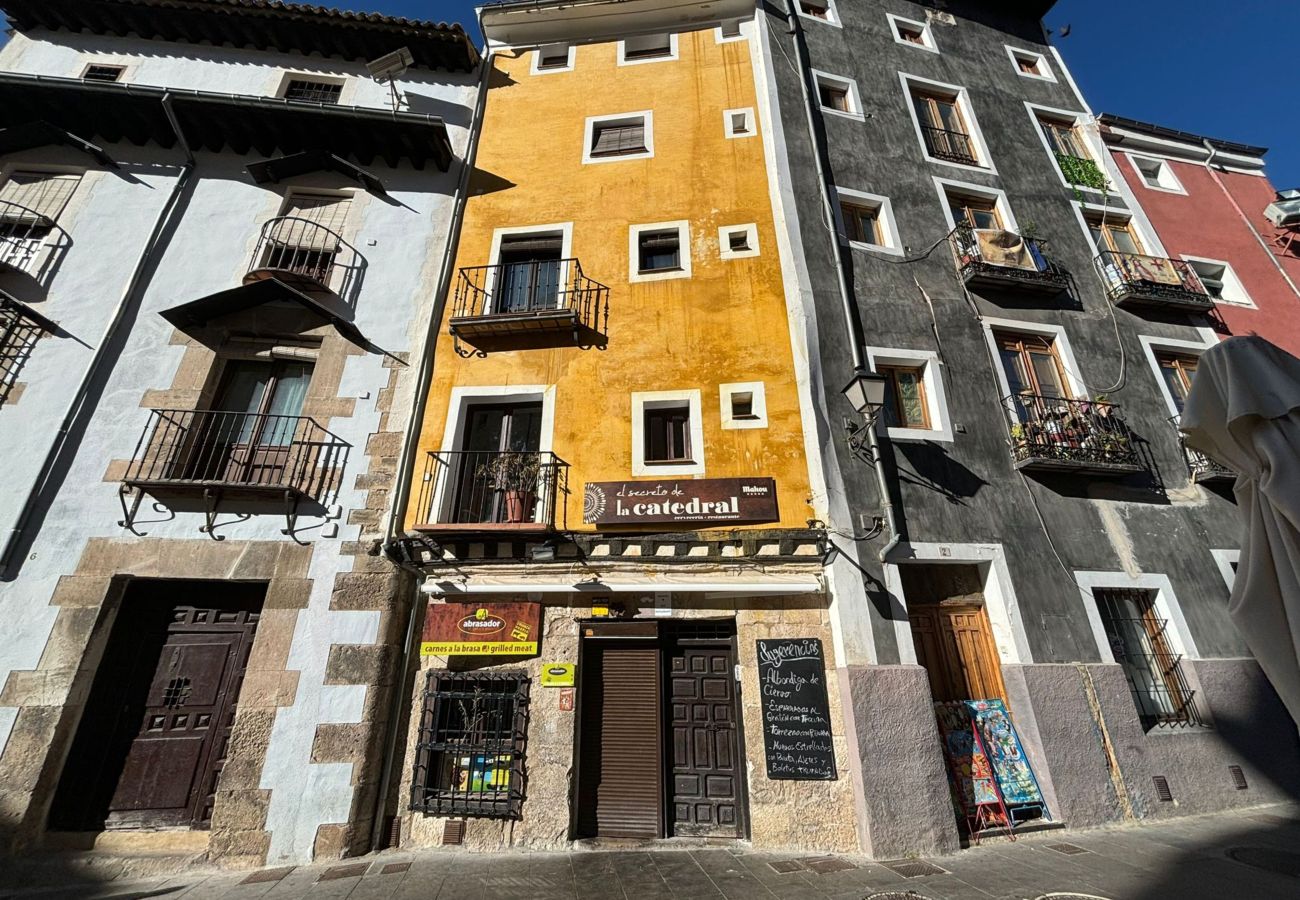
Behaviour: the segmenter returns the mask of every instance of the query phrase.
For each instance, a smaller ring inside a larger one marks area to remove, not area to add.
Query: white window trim
[[[1019,226],[1006,194],[1003,190],[982,185],[949,179],[938,176],[931,176],[941,201],[942,210],[950,231],[956,229],[957,223],[952,214],[949,203],[948,190],[985,199],[992,200],[1006,230],[1019,235]]]
[[[723,383],[719,387],[719,395],[721,415],[721,426],[723,430],[767,429],[768,423],[764,382]],[[732,419],[731,395],[746,392],[750,392],[752,396],[752,409],[756,419]]]
[[[922,368],[922,380],[926,398],[927,413],[931,427],[927,429],[899,427],[887,427],[886,431],[892,441],[909,442],[937,441],[950,443],[954,440],[952,424],[947,403],[941,362],[937,353],[933,351],[874,347],[867,347],[866,351],[873,371],[877,371],[878,364]]]
[[[632,421],[632,472],[633,476],[692,475],[702,475],[706,472],[704,448],[701,393],[698,389],[669,391],[637,392],[631,393]],[[678,404],[687,400],[690,417],[690,437],[693,460],[690,464],[670,464],[662,465],[648,464],[644,457],[645,442],[644,419],[647,406]]]
[[[628,66],[679,60],[678,37],[678,32],[668,32],[669,42],[669,51],[667,55],[636,59],[627,59],[625,55],[626,47],[626,40],[619,40],[617,46],[617,66]],[[653,32],[649,34],[658,35],[665,32]]]
[[[840,18],[835,0],[826,0],[827,10],[828,14],[827,18],[821,18],[805,13],[797,0],[790,0],[795,6],[796,13],[802,18],[822,24],[838,28],[842,28],[842,22]]]
[[[1233,564],[1238,564],[1240,559],[1240,550],[1216,549],[1211,549],[1210,552],[1223,579],[1230,593],[1234,589],[1237,572],[1233,568]]]
[[[1094,139],[1094,130],[1087,127],[1092,117],[1085,113],[1044,106],[1025,101],[1025,107],[1028,112],[1034,131],[1062,186],[1099,197],[1118,196],[1118,192],[1101,190],[1084,185],[1073,186],[1067,181],[1043,130],[1041,121],[1045,118],[1061,122],[1067,119],[1082,141],[1089,155],[1089,159],[1097,165],[1109,183],[1111,174],[1104,162],[1105,152]]]
[[[343,75],[297,70],[281,70],[281,77],[277,88],[274,93],[275,98],[284,99],[291,81],[299,80],[340,85],[342,89],[337,104],[330,104],[340,106],[351,105],[355,90],[353,80]]]
[[[539,452],[549,452],[553,449],[556,385],[492,385],[488,386],[454,386],[450,393],[448,409],[440,450],[444,453],[454,452],[461,449],[469,407],[483,403],[542,402],[542,410],[539,440]],[[450,485],[450,480],[445,480],[435,494],[430,509],[441,512],[450,498],[444,493]]]
[[[1113,588],[1155,591],[1154,608],[1159,616],[1174,626],[1167,634],[1172,652],[1186,659],[1199,659],[1200,656],[1168,576],[1163,574],[1145,574],[1131,575],[1125,572],[1075,571],[1075,576],[1085,607],[1085,611],[1103,664],[1116,664],[1102,621],[1093,590],[1097,588]]]
[[[847,112],[823,106],[818,96],[818,107],[821,113],[859,121],[865,121],[865,117],[857,83],[852,79],[819,70],[813,69],[812,72],[816,86],[824,82],[847,89],[850,108]]]
[[[1130,165],[1140,184],[1148,190],[1186,196],[1188,192],[1182,184],[1169,159],[1154,154],[1125,151]],[[1145,175],[1138,167],[1137,163],[1138,159],[1153,160],[1164,166],[1174,186],[1169,188],[1163,185],[1150,183]]]
[[[724,260],[730,260],[756,257],[760,255],[760,250],[756,223],[747,223],[719,227],[718,232],[720,258]],[[729,246],[728,234],[743,230],[747,232],[749,249],[738,251],[731,250]]]
[[[540,45],[533,49],[530,70],[530,75],[546,75],[574,71],[576,62],[576,44],[568,42],[567,63],[563,66],[543,68],[539,67],[542,56],[542,50],[544,46],[550,46],[550,44]],[[553,44],[566,42],[550,42]]]
[[[756,119],[753,107],[728,109],[723,111],[724,134],[727,139],[744,139],[757,136]],[[744,114],[749,131],[737,132],[733,130],[732,117],[737,114]]]
[[[587,117],[585,121],[583,151],[582,160],[584,164],[593,164],[608,163],[650,158],[654,157],[653,110],[644,110]],[[594,126],[599,123],[636,118],[643,117],[646,150],[641,153],[594,157],[591,156]]]
[[[912,48],[926,50],[936,54],[941,53],[935,41],[930,21],[923,22],[890,13],[886,13],[890,32],[893,39],[896,43]],[[923,44],[918,44],[908,41],[901,37],[897,27],[899,23],[916,27],[921,30]]]
[[[859,205],[874,206],[878,209],[878,222],[880,223],[885,245],[875,245],[857,241],[849,240],[849,245],[853,249],[902,257],[905,253],[899,233],[890,198],[883,196],[846,188],[836,188],[838,198],[852,204],[856,201],[862,201]],[[835,213],[840,233],[847,235],[847,228],[842,219],[843,214],[840,204],[836,203]]]
[[[489,252],[489,265],[494,267],[499,265],[500,250],[503,237],[544,232],[549,233],[560,232],[562,245],[561,250],[561,260],[572,259],[573,222],[563,222],[537,225],[500,227],[493,230]],[[498,270],[492,267],[483,300],[482,314],[487,315],[490,311],[491,298],[495,295],[495,283]],[[561,262],[558,282],[563,285],[568,283],[568,263]],[[561,302],[565,299],[562,291]]]
[[[1050,337],[1070,388],[1072,399],[1081,400],[1091,399],[1089,391],[1080,376],[1080,369],[1073,353],[1064,326],[992,317],[984,317],[981,322],[994,365],[1001,398],[1010,396],[1011,392],[1000,359],[995,331],[1008,331]]]
[[[1015,73],[1021,77],[1029,79],[1050,82],[1057,82],[1054,71],[1047,59],[1046,55],[1041,52],[1005,45],[1006,50],[1011,61]],[[1042,74],[1027,73],[1021,70],[1018,63],[1019,57],[1033,57]]]
[[[899,76],[905,103],[924,159],[933,163],[962,170],[998,174],[997,170],[973,110],[967,89],[963,87],[935,81],[900,71]],[[982,163],[975,166],[938,159],[929,154],[911,93],[914,87],[952,95],[956,97],[956,103],[964,121],[970,130],[969,136],[975,145],[978,160]]]
[[[984,576],[983,595],[993,637],[1001,665],[1033,664],[1033,657],[1003,547],[999,544],[969,544],[915,543],[901,542],[890,554],[889,559],[942,564],[974,564],[980,567]],[[904,615],[895,619],[895,633],[901,664],[915,666],[918,662],[908,617]],[[884,567],[884,579],[887,592],[903,610],[907,609],[900,570],[907,563],[887,562]]]
[[[1245,299],[1243,300],[1215,299],[1215,304],[1241,308],[1258,309],[1257,305],[1230,263],[1226,261],[1185,254],[1180,254],[1181,259],[1190,263],[1200,263],[1224,267],[1225,276],[1224,281],[1226,285],[1230,283]]]
[[[645,224],[636,224],[629,226],[629,283],[648,282],[691,277],[692,271],[690,229],[687,219],[666,222]],[[639,237],[642,232],[651,231],[665,231],[675,229],[679,232],[679,257],[681,265],[680,269],[657,272],[643,273],[639,271]]]
[[[740,42],[748,40],[750,34],[749,29],[750,19],[744,18],[727,19],[727,21],[736,21],[738,25],[738,35],[731,37],[727,37],[723,32],[721,24],[713,29],[715,39],[715,43],[720,44]]]
[[[1149,336],[1139,335],[1139,341],[1170,415],[1177,415],[1178,411],[1174,398],[1170,392],[1160,369],[1157,353],[1164,351],[1188,355],[1199,355],[1214,345],[1214,341],[1191,341]]]

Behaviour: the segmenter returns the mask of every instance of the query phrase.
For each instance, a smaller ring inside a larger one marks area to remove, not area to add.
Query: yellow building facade
[[[850,767],[821,562],[827,547],[814,522],[809,465],[769,172],[771,161],[751,5],[727,1],[676,8],[661,3],[521,4],[484,9],[490,71],[451,288],[444,306],[405,529],[430,597],[407,738],[403,844],[558,847],[585,840],[728,837],[771,848],[857,849]]]

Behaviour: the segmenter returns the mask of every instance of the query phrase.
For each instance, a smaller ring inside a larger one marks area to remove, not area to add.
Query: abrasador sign
[[[485,603],[481,604],[435,603],[431,601],[427,610],[421,644],[421,655],[536,655],[538,651],[538,633],[540,622],[540,605],[535,603]]]
[[[728,478],[724,479],[674,480],[615,482],[590,482],[585,485],[584,502],[584,523],[600,525],[637,524],[707,524],[724,522],[742,524],[774,522],[779,520],[774,478]]]

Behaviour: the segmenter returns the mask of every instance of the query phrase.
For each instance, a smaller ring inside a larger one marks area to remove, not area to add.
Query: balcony
[[[963,132],[954,131],[928,125],[920,125],[927,152],[931,157],[950,162],[974,166],[979,164],[974,152],[971,137]]]
[[[16,203],[0,200],[0,273],[20,273],[38,282],[42,282],[46,274],[54,269],[62,253],[70,243],[65,232],[48,216]]]
[[[207,522],[201,532],[211,534],[221,502],[283,500],[290,526],[283,533],[292,534],[299,505],[305,501],[323,505],[337,490],[350,445],[308,417],[227,411],[162,409],[152,411],[122,480],[121,498],[125,518],[119,524],[133,531],[141,496],[146,493],[155,497],[202,496]],[[133,501],[128,505],[128,495],[134,492]]]
[[[1187,446],[1183,435],[1179,431],[1179,441],[1192,482],[1196,484],[1233,484],[1236,480],[1238,474],[1200,451]],[[1180,420],[1180,416],[1173,416],[1169,420],[1177,432]]]
[[[564,346],[606,348],[609,288],[585,276],[577,258],[506,263],[460,269],[448,328],[455,341],[456,352],[462,356],[486,356],[489,352]]]
[[[39,337],[46,332],[55,332],[57,325],[0,289],[0,406],[4,405],[17,381],[19,373],[30,356]]]
[[[1179,312],[1206,312],[1214,307],[1214,300],[1208,293],[1195,272],[1186,261],[1111,251],[1105,251],[1096,257],[1095,264],[1112,302],[1121,308],[1142,307]]]
[[[1046,253],[1046,242],[1005,231],[992,229],[975,229],[963,224],[951,233],[950,240],[962,280],[971,290],[989,289],[1054,297],[1069,288],[1070,274]]]
[[[428,453],[417,507],[422,522],[413,527],[420,531],[463,532],[544,532],[556,530],[558,513],[563,520],[563,501],[568,492],[568,463],[547,451],[452,451]]]
[[[1069,399],[1019,394],[1004,398],[1003,404],[1009,417],[1011,451],[1015,468],[1034,471],[1120,476],[1141,471],[1142,467],[1132,435],[1113,404],[1099,401]]]
[[[308,296],[335,295],[351,308],[365,268],[365,260],[358,251],[331,229],[304,218],[289,216],[280,216],[267,221],[263,226],[243,283],[247,285],[270,279],[275,279]]]

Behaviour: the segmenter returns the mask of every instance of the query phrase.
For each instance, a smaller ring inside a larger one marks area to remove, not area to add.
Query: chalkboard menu
[[[835,780],[837,776],[834,756],[822,642],[815,638],[760,640],[756,641],[762,716],[762,725],[768,777],[777,780]]]

